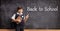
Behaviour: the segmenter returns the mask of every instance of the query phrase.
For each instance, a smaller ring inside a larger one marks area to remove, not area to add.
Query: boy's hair
[[[20,9],[24,9],[22,7],[18,7],[17,10],[18,11]]]

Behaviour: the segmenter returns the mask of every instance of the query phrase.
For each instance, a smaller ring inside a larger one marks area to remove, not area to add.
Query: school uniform
[[[20,15],[22,14],[17,13],[15,14],[10,18],[15,19],[19,16],[23,19],[22,20],[19,24],[14,23],[15,25],[15,27],[16,31],[24,31],[24,23],[25,25],[23,18],[24,20],[24,14]]]

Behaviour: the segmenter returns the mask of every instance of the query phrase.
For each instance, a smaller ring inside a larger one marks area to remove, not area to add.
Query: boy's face
[[[23,9],[19,9],[18,11],[19,13],[23,13]]]

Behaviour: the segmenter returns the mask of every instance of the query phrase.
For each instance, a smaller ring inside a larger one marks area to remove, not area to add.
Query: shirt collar
[[[17,14],[19,14],[18,11]]]
[[[17,14],[21,15],[23,14],[19,14],[17,11]]]

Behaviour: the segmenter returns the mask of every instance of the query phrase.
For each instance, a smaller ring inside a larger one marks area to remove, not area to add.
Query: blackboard
[[[33,29],[31,28],[35,29],[42,28],[47,28],[45,29],[52,28],[50,29],[55,28],[60,28],[60,24],[59,26],[60,22],[59,23],[60,18],[60,13],[59,15],[60,11],[58,9],[59,0],[1,0],[1,3],[0,10],[1,8],[0,13],[0,28],[12,28],[11,25],[11,20],[10,19],[12,15],[16,12],[18,6],[22,6],[24,8],[24,12],[26,15],[26,12],[29,12],[30,16],[28,20],[25,25],[25,28],[29,28]]]

